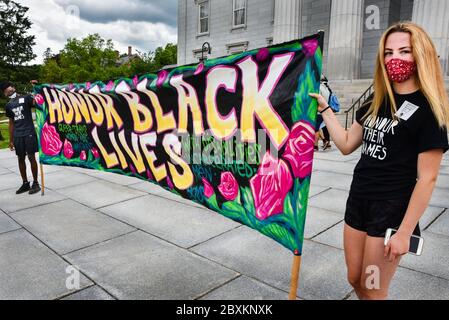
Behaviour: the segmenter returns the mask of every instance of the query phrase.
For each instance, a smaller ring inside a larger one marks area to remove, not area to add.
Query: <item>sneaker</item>
[[[21,194],[30,190],[30,186],[29,182],[24,182],[20,188],[16,191],[16,194]]]
[[[38,182],[33,182],[31,189],[29,190],[29,194],[33,194],[38,193],[41,189]]]

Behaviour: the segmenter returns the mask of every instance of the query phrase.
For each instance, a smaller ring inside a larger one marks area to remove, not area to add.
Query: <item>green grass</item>
[[[0,140],[0,149],[3,149],[8,147],[9,145],[9,134],[8,123],[0,123],[0,127],[1,135],[3,136],[4,140]]]
[[[1,114],[0,113],[0,129],[1,135],[3,138],[3,140],[0,139],[0,149],[8,148],[9,146],[9,126],[8,122],[1,122],[2,121],[7,120],[9,119]]]

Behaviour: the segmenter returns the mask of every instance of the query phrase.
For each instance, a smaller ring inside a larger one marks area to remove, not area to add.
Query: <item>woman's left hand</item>
[[[385,247],[384,257],[387,258],[391,262],[392,262],[399,257],[408,253],[410,244],[410,236],[407,234],[400,231],[398,231],[391,237],[389,241]]]
[[[318,112],[322,112],[323,110],[329,106],[326,100],[322,95],[313,93],[309,93],[309,97],[310,96],[313,98],[317,99],[318,105]]]

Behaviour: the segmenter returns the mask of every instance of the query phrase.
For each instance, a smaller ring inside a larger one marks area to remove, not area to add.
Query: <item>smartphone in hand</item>
[[[410,239],[410,242],[409,253],[419,256],[423,253],[422,252],[424,240],[422,237],[417,237],[419,236],[412,235]],[[397,230],[389,228],[386,233],[385,238],[384,244],[387,245],[390,239],[397,231]]]

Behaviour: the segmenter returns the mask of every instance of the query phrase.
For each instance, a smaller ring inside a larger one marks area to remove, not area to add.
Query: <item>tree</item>
[[[44,51],[43,55],[43,59],[44,63],[48,62],[50,59],[54,58],[54,54],[53,56],[52,52],[50,48],[48,48]]]
[[[41,69],[40,76],[40,81],[48,83],[58,83],[83,82],[99,80],[105,81],[111,79],[121,77],[131,77],[136,74],[143,74],[157,71],[167,65],[175,64],[177,55],[177,46],[172,44],[168,44],[164,47],[159,47],[153,52],[142,53],[138,51],[138,57],[134,57],[130,60],[122,65],[117,64],[120,57],[126,57],[126,54],[121,56],[117,53],[111,40],[105,40],[98,34],[92,34],[81,40],[75,39],[68,39],[64,49],[54,56],[48,48],[44,54],[44,64]]]
[[[26,15],[28,8],[10,0],[0,0],[0,76],[2,81],[7,80],[12,81],[19,92],[25,92],[30,91],[31,87],[29,81],[37,77],[39,66],[22,66],[35,58],[32,48],[35,43],[35,37],[27,34],[31,26],[31,22]],[[0,93],[0,108],[4,108],[8,100]],[[0,131],[0,140],[3,138]]]
[[[117,56],[112,41],[102,39],[98,33],[93,35],[90,35],[81,40],[73,39],[69,39],[65,47],[61,52],[59,57],[60,65],[63,70],[63,77],[65,82],[82,82],[90,80],[100,80],[108,78],[112,69],[116,68],[116,62]]]
[[[27,92],[31,90],[29,81],[37,78],[39,66],[23,66],[23,64],[36,58],[31,47],[35,44],[35,37],[27,34],[31,26],[31,22],[26,15],[28,8],[10,0],[0,0],[0,73],[1,81],[7,80],[13,83],[19,92]],[[3,108],[8,101],[0,93],[0,108]]]
[[[41,82],[63,83],[74,82],[83,82],[95,80],[104,80],[116,76],[118,72],[116,62],[118,57],[111,40],[105,40],[101,38],[99,34],[92,34],[83,39],[79,40],[75,38],[68,39],[64,48],[58,55],[52,55],[50,50],[45,52],[44,63],[41,70]]]
[[[27,33],[30,28],[32,23],[26,15],[28,8],[10,0],[0,0],[0,63],[4,66],[10,66],[21,65],[32,60],[36,57],[33,52],[32,48],[35,43],[35,37],[27,34]]]
[[[137,74],[143,74],[148,73],[153,70],[155,69],[153,60],[154,52],[151,51],[143,53],[137,50],[137,53],[139,58],[131,60],[130,63],[128,71],[127,69],[128,76],[134,75]]]
[[[48,83],[62,83],[63,81],[62,70],[55,59],[50,59],[45,62],[41,69],[39,80],[43,83],[47,82]]]
[[[177,45],[169,43],[164,47],[159,47],[153,52],[144,53],[138,52],[140,59],[136,59],[131,62],[130,70],[132,75],[135,74],[143,74],[148,73],[155,72],[163,68],[164,66],[176,64],[177,60]]]
[[[164,66],[176,64],[177,60],[177,45],[169,43],[164,47],[166,48],[158,47],[156,50],[154,56],[154,66],[157,70],[163,68]]]

